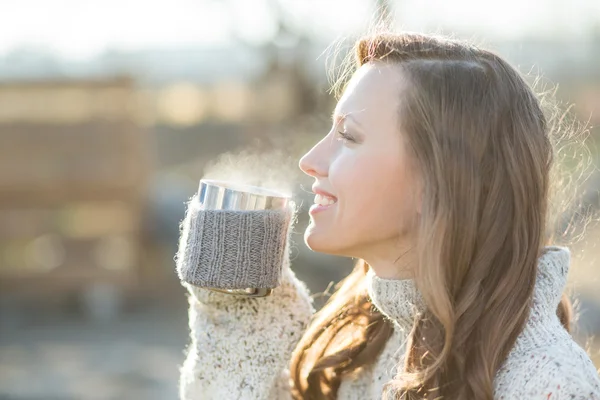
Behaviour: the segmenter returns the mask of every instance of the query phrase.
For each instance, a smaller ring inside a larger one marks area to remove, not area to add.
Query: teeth
[[[324,206],[329,205],[336,203],[336,200],[333,199],[329,197],[324,196],[320,194],[316,194],[314,201],[315,204],[324,205]]]

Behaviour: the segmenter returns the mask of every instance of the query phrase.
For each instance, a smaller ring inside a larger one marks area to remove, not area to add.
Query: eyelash
[[[351,136],[344,132],[338,130],[337,132],[341,138],[350,142],[354,143],[355,141]]]

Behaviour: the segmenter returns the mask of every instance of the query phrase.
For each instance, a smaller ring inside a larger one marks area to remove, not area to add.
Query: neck
[[[386,279],[400,279],[398,280],[411,279],[414,277],[414,271],[416,264],[416,254],[414,246],[410,245],[387,246],[388,251],[377,251],[369,252],[373,254],[365,257],[359,257],[367,262],[378,278]]]

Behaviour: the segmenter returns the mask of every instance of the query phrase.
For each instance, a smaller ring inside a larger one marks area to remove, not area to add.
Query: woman
[[[190,325],[193,340],[181,372],[180,393],[181,399],[437,399],[600,399],[600,378],[588,356],[569,336],[569,311],[566,299],[561,299],[570,260],[568,248],[549,245],[548,209],[553,152],[548,125],[537,98],[519,74],[497,55],[460,42],[414,34],[380,34],[361,39],[356,46],[357,69],[347,85],[335,111],[331,131],[300,160],[300,169],[315,179],[315,205],[310,209],[311,222],[305,233],[305,242],[314,251],[356,258],[360,261],[322,310],[315,315],[307,289],[290,271],[287,253],[283,264],[281,285],[267,298],[243,298],[212,292],[185,283],[190,292]],[[188,283],[197,249],[192,239],[200,209],[196,198],[191,200],[184,223],[177,261],[179,275]],[[230,232],[207,232],[224,241]],[[243,244],[244,234],[234,238]]]

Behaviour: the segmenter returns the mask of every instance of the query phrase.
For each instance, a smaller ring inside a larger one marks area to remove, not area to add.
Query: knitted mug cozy
[[[280,285],[282,267],[290,218],[290,210],[255,210],[247,211],[202,209],[196,196],[191,201],[186,217],[183,221],[177,259],[177,270],[180,280],[200,287],[224,289],[274,288]]]

